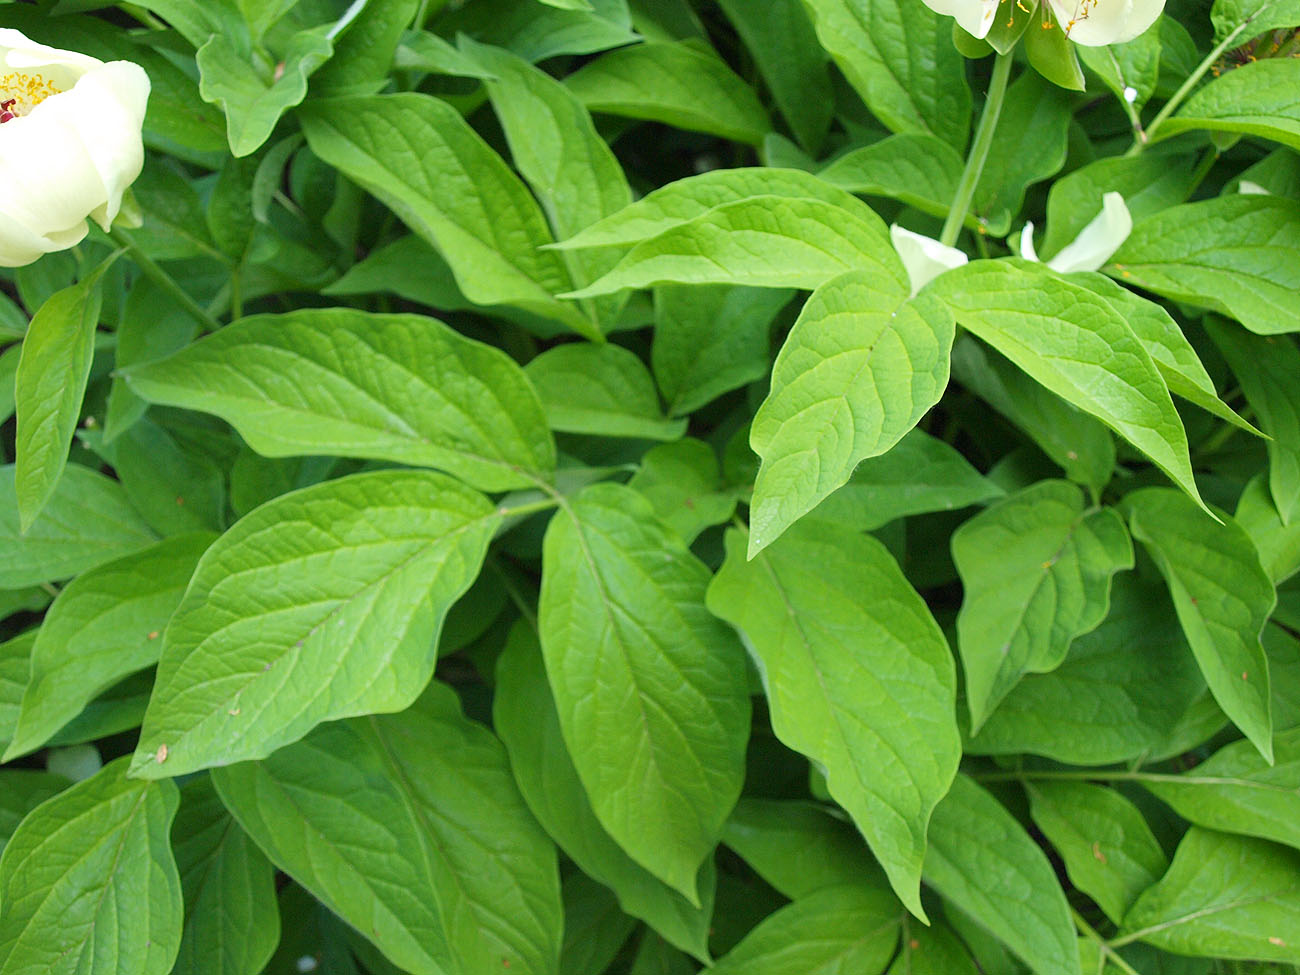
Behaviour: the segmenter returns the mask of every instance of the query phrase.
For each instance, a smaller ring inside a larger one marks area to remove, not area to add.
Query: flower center
[[[39,74],[29,74],[21,72],[11,72],[0,77],[0,123],[8,122],[15,118],[27,115],[39,104],[50,96],[62,92],[59,88]]]

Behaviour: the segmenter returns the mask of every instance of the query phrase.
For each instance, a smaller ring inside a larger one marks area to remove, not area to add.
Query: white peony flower
[[[121,209],[123,194],[139,174],[143,163],[142,126],[151,83],[141,67],[125,60],[105,63],[89,56],[37,44],[15,29],[0,28],[0,186],[0,266],[16,267],[31,263],[43,254],[72,247],[88,233],[87,217],[107,230]]]
[[[911,286],[911,294],[914,295],[929,282],[946,271],[966,264],[968,260],[966,253],[925,236],[894,225],[890,229],[891,240],[908,274]]]
[[[1127,238],[1132,229],[1132,219],[1121,194],[1109,191],[1103,197],[1103,209],[1079,234],[1075,239],[1046,263],[1049,268],[1063,274],[1079,271],[1098,271]],[[1039,261],[1033,242],[1033,223],[1027,222],[1022,231],[1020,239],[1021,256],[1032,261]]]
[[[970,34],[978,38],[984,38],[992,26],[1000,6],[1001,0],[924,0],[927,6],[941,15],[954,17],[959,25]]]
[[[1152,25],[1163,10],[1165,0],[1046,0],[1056,20],[1071,41],[1087,46],[1104,46],[1133,40]],[[985,38],[993,25],[1002,2],[1013,3],[1023,12],[1032,12],[1038,5],[1038,0],[924,0],[927,6],[941,15],[953,16],[962,28],[977,38]]]

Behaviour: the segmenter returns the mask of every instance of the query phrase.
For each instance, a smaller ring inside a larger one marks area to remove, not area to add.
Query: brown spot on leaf
[[[155,754],[155,759],[158,764],[162,764],[167,760],[168,754],[168,747],[165,743],[159,745]]]

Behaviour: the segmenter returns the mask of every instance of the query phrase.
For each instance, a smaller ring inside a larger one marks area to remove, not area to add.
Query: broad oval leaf
[[[71,463],[66,466],[40,516],[25,532],[20,530],[13,465],[0,467],[0,588],[17,589],[70,577],[154,543],[157,537],[130,504],[120,483],[86,467]]]
[[[948,796],[934,810],[924,874],[927,883],[1007,945],[1037,975],[1075,975],[1079,970],[1075,929],[1065,897],[1048,858],[1010,812],[990,794],[965,775],[958,775]]]
[[[913,914],[924,917],[918,893],[930,814],[951,784],[961,753],[954,711],[955,673],[948,645],[928,609],[880,543],[834,523],[805,519],[751,561],[746,560],[744,534],[733,530],[726,537],[727,558],[709,590],[708,608],[740,630],[763,677],[774,731],[783,742],[825,770],[828,791],[849,813],[885,870],[895,891]]]
[[[6,761],[31,751],[45,743],[103,691],[130,674],[156,663],[162,647],[161,633],[179,603],[199,558],[216,537],[209,534],[191,534],[172,537],[150,548],[85,572],[61,591],[47,613],[32,650],[30,672],[12,741],[3,756]]]
[[[733,634],[704,608],[709,573],[672,531],[660,525],[647,501],[635,490],[610,483],[589,487],[553,519],[545,537],[539,615],[541,643],[565,741],[600,823],[634,860],[696,904],[696,878],[701,861],[712,850],[741,789],[751,710],[743,654]]]
[[[168,975],[181,939],[182,909],[181,885],[169,841],[170,827],[178,805],[178,791],[171,782],[144,782],[125,778],[128,759],[122,758],[35,808],[20,824],[0,856],[0,900],[5,908],[0,920],[0,969],[7,975],[88,975],[130,972],[142,975]]]
[[[241,519],[203,555],[185,597],[164,633],[162,659],[132,768],[133,774],[155,779],[266,755],[301,737],[319,722],[353,715],[402,710],[413,702],[433,672],[439,630],[447,610],[474,581],[500,516],[484,497],[440,474],[415,471],[379,471],[331,481],[282,496]]]
[[[1218,521],[1197,510],[1185,496],[1167,489],[1151,488],[1128,494],[1123,503],[1134,537],[1143,542],[1167,581],[1184,634],[1218,704],[1269,761],[1272,757],[1269,663],[1259,638],[1276,601],[1275,587],[1260,563],[1259,555],[1245,530],[1226,517]]]
[[[1200,498],[1191,467],[1186,434],[1167,387],[1152,358],[1120,314],[1105,299],[1039,265],[1013,259],[974,262],[941,275],[925,290],[948,302],[958,323],[998,350],[1037,381],[1087,413],[1094,415],[1139,449],[1200,504]]]
[[[149,401],[213,413],[233,424],[253,449],[265,456],[333,455],[392,461],[443,469],[486,491],[533,486],[555,470],[555,449],[539,399],[518,365],[502,351],[464,337],[437,320],[415,315],[373,314],[338,307],[245,318],[163,360],[127,371],[132,388]]]
[[[1166,298],[1215,310],[1234,318],[1254,332],[1265,335],[1300,331],[1300,311],[1293,299],[1300,286],[1300,269],[1291,258],[1300,246],[1300,201],[1269,195],[1236,194],[1165,209],[1139,222],[1104,270],[1110,275]]]
[[[816,290],[805,305],[774,364],[771,392],[754,417],[749,443],[762,459],[751,505],[750,555],[757,553],[849,479],[857,463],[891,449],[941,397],[948,383],[954,324],[943,303],[923,295],[909,299],[907,277],[895,260],[836,278]]]
[[[375,943],[392,962],[417,975],[469,975],[507,969],[532,975],[556,975],[559,960],[561,913],[554,849],[530,816],[511,779],[504,750],[490,732],[464,718],[454,692],[435,682],[414,706],[399,714],[377,715],[327,725],[262,761],[216,769],[212,778],[223,801],[272,861]]]
[[[1167,120],[1156,132],[1160,139],[1190,130],[1203,130],[1259,136],[1300,150],[1300,64],[1290,58],[1259,60],[1238,65],[1199,90],[1182,105],[1177,114]],[[1251,34],[1258,34],[1262,29],[1252,25]]]
[[[552,297],[571,286],[571,279],[559,255],[538,248],[553,240],[536,200],[503,161],[449,104],[431,96],[413,93],[335,98],[308,103],[299,112],[311,151],[384,201],[418,234],[439,249],[451,267],[461,291],[476,303],[513,305],[560,322],[588,337],[599,338],[599,328],[572,305]]]
[[[974,734],[1024,674],[1049,672],[1061,664],[1075,638],[1095,628],[1108,613],[1111,576],[1133,566],[1133,548],[1121,516],[1108,508],[1086,509],[1082,490],[1065,481],[1042,481],[1005,499],[964,523],[951,537],[952,554],[965,591],[957,622],[957,638],[966,677],[966,695]]]
[[[1172,866],[1160,882],[1144,892],[1127,916],[1120,934],[1127,940],[1140,940],[1176,954],[1242,959],[1272,960],[1300,965],[1300,853],[1259,839],[1220,833],[1193,826],[1179,843]]]
[[[919,134],[897,134],[869,145],[846,152],[818,172],[818,177],[855,194],[893,198],[933,216],[945,217],[956,193],[963,169],[963,159],[951,145],[936,136]]]

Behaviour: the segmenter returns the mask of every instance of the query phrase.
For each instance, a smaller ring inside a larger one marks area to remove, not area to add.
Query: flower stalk
[[[956,242],[968,212],[990,150],[1005,96],[1013,56],[1009,53],[996,56],[985,104],[957,191],[941,233],[940,242],[948,247]]]

